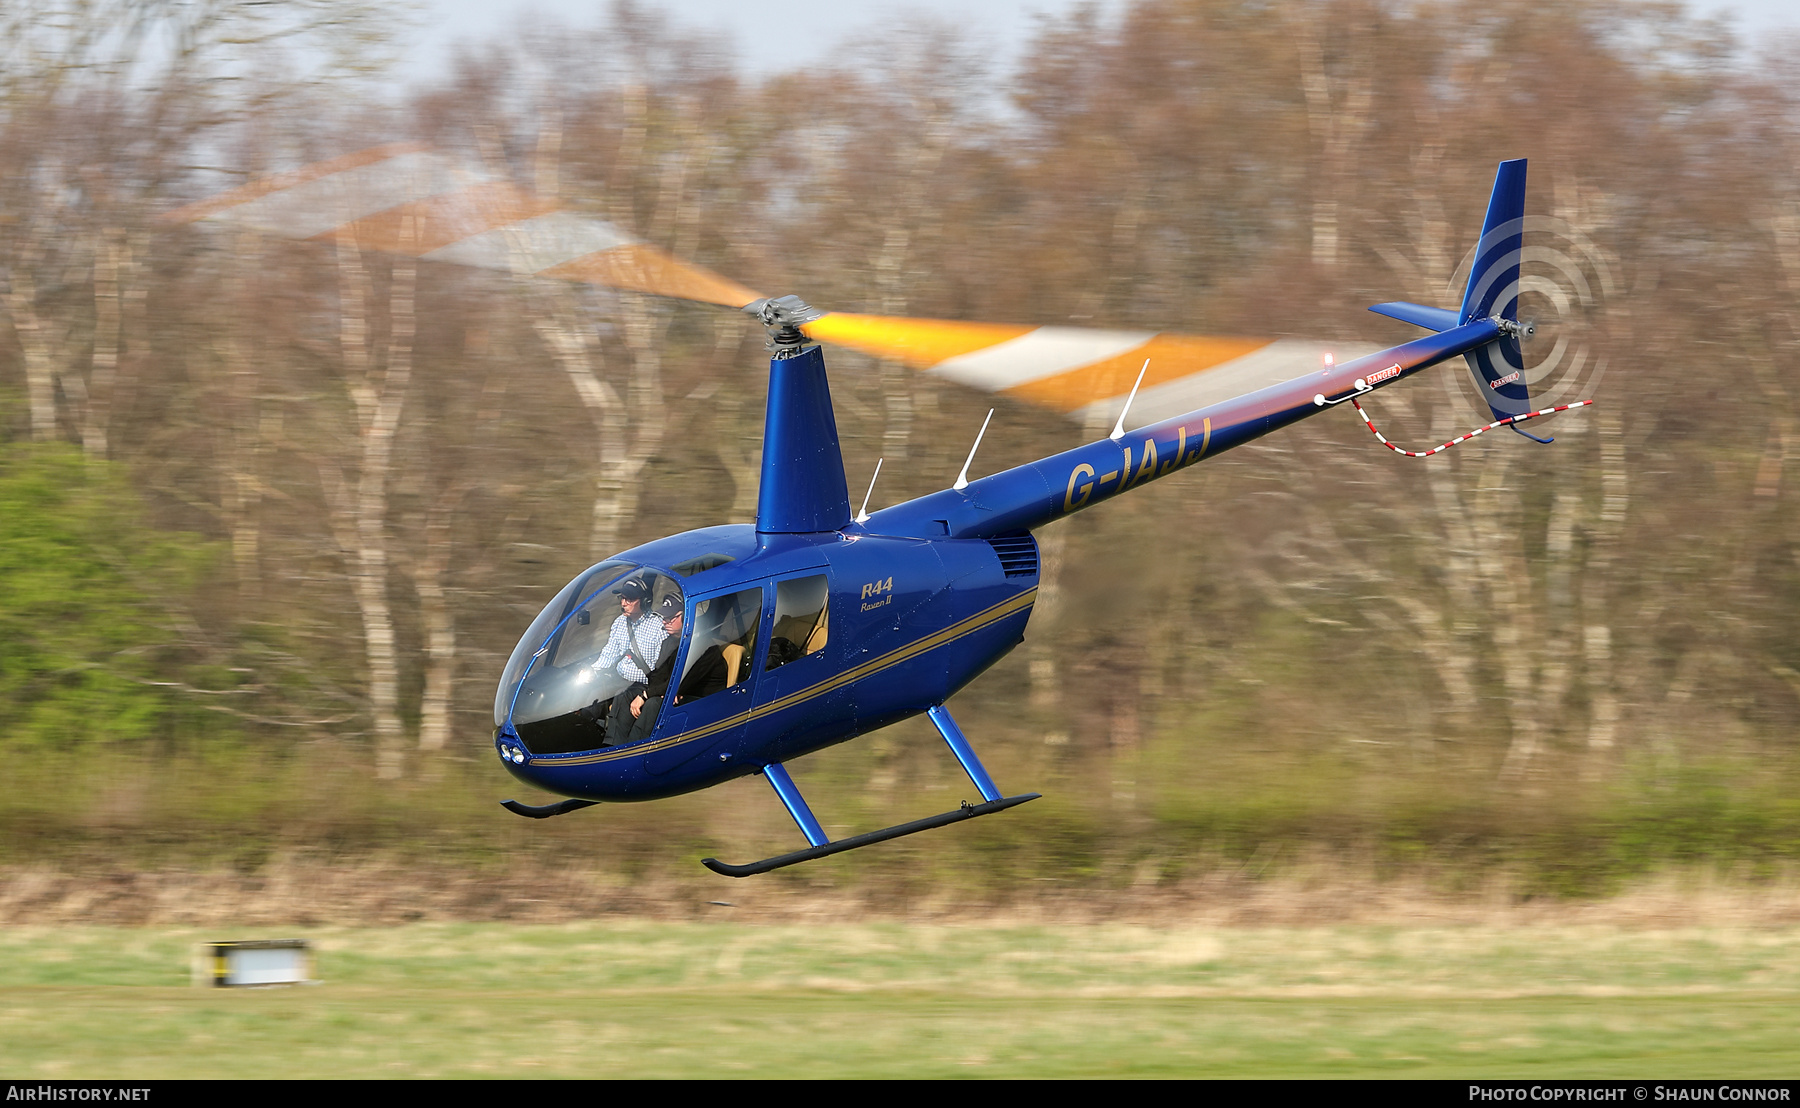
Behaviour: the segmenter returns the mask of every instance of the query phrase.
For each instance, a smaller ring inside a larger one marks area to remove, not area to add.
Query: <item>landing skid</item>
[[[743,865],[734,865],[707,857],[701,863],[714,872],[725,876],[746,877],[969,819],[998,812],[1041,797],[1036,793],[1028,793],[979,804],[964,803],[961,808],[934,816],[835,841]]]
[[[527,818],[544,819],[592,806],[598,803],[576,799],[569,799],[555,804],[540,806],[529,806],[514,800],[501,801],[502,806],[513,813]]]
[[[733,865],[707,857],[701,863],[714,872],[725,876],[745,877],[1004,810],[1040,797],[1037,793],[1003,797],[946,709],[941,704],[927,710],[928,715],[982,796],[982,804],[965,803],[957,810],[835,841],[829,840],[782,764],[765,764],[762,771],[810,844],[807,848],[744,865]]]

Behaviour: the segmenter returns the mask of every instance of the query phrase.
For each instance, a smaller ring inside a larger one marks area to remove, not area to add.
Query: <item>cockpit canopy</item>
[[[679,647],[679,636],[665,630],[665,620],[682,611],[685,603],[678,576],[622,560],[597,564],[566,586],[534,620],[510,657],[495,700],[495,726],[511,723],[534,753],[587,749],[601,744],[593,718],[581,716],[582,710],[606,701],[633,684],[645,681],[653,669]]]
[[[829,639],[829,587],[823,571],[747,585],[694,599],[684,596],[683,579],[735,560],[716,552],[659,568],[620,558],[591,567],[557,594],[534,620],[509,659],[495,702],[496,727],[510,726],[533,754],[569,753],[646,740],[655,730],[663,702],[689,704],[735,689],[741,693],[755,680],[754,665],[766,672],[824,651]]]

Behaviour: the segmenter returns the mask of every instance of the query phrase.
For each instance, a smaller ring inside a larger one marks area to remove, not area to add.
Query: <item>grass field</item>
[[[17,928],[0,931],[0,1073],[15,1078],[296,1077],[1094,1076],[1793,1077],[1800,1069],[1800,931],[1760,929],[1629,930],[1597,927],[1488,928],[1154,929],[1141,927],[864,924],[819,927],[630,922],[537,926],[422,924],[399,928],[311,930],[321,985],[241,991],[192,988],[188,971],[195,944],[210,938],[288,937],[293,931],[228,934],[173,929]]]

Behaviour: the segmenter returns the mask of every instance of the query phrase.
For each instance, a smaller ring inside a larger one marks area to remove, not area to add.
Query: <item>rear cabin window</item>
[[[747,678],[754,654],[762,610],[763,590],[759,587],[740,592],[701,600],[695,605],[693,634],[678,689],[678,701],[698,699],[737,685]]]
[[[776,603],[770,645],[765,669],[770,670],[823,650],[828,640],[828,584],[824,574],[777,582]]]

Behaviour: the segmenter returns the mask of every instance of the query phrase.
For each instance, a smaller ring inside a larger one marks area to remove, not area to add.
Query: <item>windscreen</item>
[[[643,684],[666,652],[674,650],[678,640],[665,631],[665,616],[682,608],[683,600],[676,578],[656,570],[637,568],[582,584],[573,608],[531,657],[511,706],[511,720],[530,747],[529,725],[587,710],[597,716],[613,696],[635,684]]]
[[[531,623],[511,654],[497,691],[494,713],[496,727],[505,724],[521,678],[527,666],[579,600],[602,589],[634,567],[632,563],[614,560],[593,566],[566,585]]]

